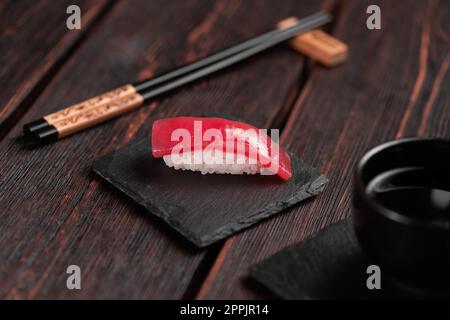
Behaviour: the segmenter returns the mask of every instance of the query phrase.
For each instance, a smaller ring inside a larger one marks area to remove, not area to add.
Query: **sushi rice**
[[[204,174],[212,173],[227,174],[273,174],[265,170],[261,170],[260,166],[242,155],[238,155],[233,153],[221,152],[205,152],[201,150],[191,152],[185,152],[181,155],[175,154],[166,155],[163,158],[166,165],[177,170],[185,170],[198,171]],[[229,159],[235,159],[231,163]]]

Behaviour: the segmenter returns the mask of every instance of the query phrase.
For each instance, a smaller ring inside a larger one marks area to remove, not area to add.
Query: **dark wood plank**
[[[183,115],[226,114],[242,118],[257,126],[267,127],[284,108],[288,92],[298,84],[304,59],[286,47],[276,48],[236,67],[180,91],[123,117],[40,149],[29,150],[16,141],[23,124],[46,113],[130,81],[153,75],[208,54],[270,29],[281,19],[291,15],[306,15],[318,9],[318,1],[284,1],[282,6],[274,6],[273,1],[173,1],[158,0],[150,1],[120,1],[108,15],[102,25],[64,66],[25,116],[0,144],[0,184],[2,188],[0,195],[0,247],[0,296],[4,298],[179,298],[184,297],[192,279],[201,278],[197,270],[206,256],[207,250],[196,250],[163,223],[151,217],[140,207],[89,173],[96,158],[126,144],[135,137],[142,138],[150,132],[152,117]],[[80,265],[83,277],[81,291],[70,291],[65,288],[66,269],[69,264]]]
[[[423,130],[426,135],[448,137],[449,105],[448,79],[448,54],[449,42],[448,15],[450,7],[448,2],[400,1],[352,1],[345,4],[336,25],[335,34],[350,46],[350,60],[341,67],[333,69],[315,68],[307,85],[297,103],[282,136],[283,145],[298,154],[324,172],[330,180],[323,193],[309,203],[292,208],[285,213],[227,240],[197,297],[202,298],[257,298],[265,295],[246,279],[250,266],[289,245],[302,240],[326,225],[351,215],[351,184],[354,165],[367,148],[403,135],[406,128],[416,134]],[[369,4],[378,4],[382,11],[382,30],[370,32],[365,27],[365,10]],[[425,68],[428,81],[432,82],[435,94],[424,85],[417,85],[424,71],[420,68]],[[425,62],[420,62],[424,50],[430,50]],[[408,113],[410,106],[421,111]],[[421,123],[427,123],[424,129],[419,129]],[[406,114],[406,124],[401,125]]]
[[[440,1],[429,1],[425,14],[426,18],[422,21],[421,46],[418,56],[418,63],[419,69],[415,78],[414,87],[409,97],[408,105],[399,129],[397,133],[397,137],[403,136],[404,137],[411,136],[450,137],[450,96],[447,89],[450,88],[450,76],[449,72],[450,58],[450,6],[448,2]]]
[[[38,93],[40,89],[63,62],[64,58],[70,52],[108,7],[108,0],[95,1],[91,0],[38,1],[11,0],[0,2],[0,46],[2,50],[0,57],[0,86],[2,90],[0,97],[0,137],[5,132],[7,124],[25,112],[29,105]],[[66,10],[70,4],[79,5],[82,15],[82,29],[69,31],[66,25],[67,14]]]
[[[447,56],[443,60],[438,70],[435,74],[433,84],[429,95],[423,107],[422,116],[418,125],[417,136],[440,137],[450,138],[450,96],[446,88],[450,88],[450,74],[449,70],[450,60],[450,53],[447,52]]]

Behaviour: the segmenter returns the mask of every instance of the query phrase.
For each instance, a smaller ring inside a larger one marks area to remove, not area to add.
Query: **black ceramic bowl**
[[[374,264],[379,265],[382,274],[392,276],[401,282],[417,288],[444,291],[450,291],[450,212],[444,209],[444,218],[437,218],[425,212],[419,215],[409,215],[407,211],[397,210],[382,203],[368,191],[368,186],[374,178],[393,169],[410,167],[425,168],[433,171],[441,180],[449,176],[450,164],[450,140],[411,138],[386,143],[376,147],[367,152],[357,165],[354,181],[354,191],[353,200],[354,204],[353,217],[356,235],[362,247]],[[398,198],[395,208],[411,208],[411,201],[418,199]]]

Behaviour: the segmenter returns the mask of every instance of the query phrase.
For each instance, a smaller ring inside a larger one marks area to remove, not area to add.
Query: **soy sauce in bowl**
[[[444,172],[436,172],[435,170],[419,167],[408,167],[404,168],[396,168],[382,173],[378,175],[370,181],[365,192],[383,206],[400,214],[418,219],[429,220],[428,219],[450,221],[450,176]]]

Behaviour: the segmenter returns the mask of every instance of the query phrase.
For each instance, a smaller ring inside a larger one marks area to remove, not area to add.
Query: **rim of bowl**
[[[390,220],[403,224],[412,225],[422,227],[437,227],[446,230],[450,230],[450,221],[438,220],[424,220],[405,215],[390,209],[380,204],[371,197],[369,197],[365,191],[366,187],[362,178],[362,172],[366,163],[376,154],[384,150],[394,146],[407,143],[422,142],[441,142],[450,145],[450,140],[442,138],[427,138],[414,137],[410,138],[404,138],[383,143],[368,150],[357,163],[356,169],[355,180],[356,180],[355,187],[360,196],[364,198],[365,201],[376,213],[381,215]]]

